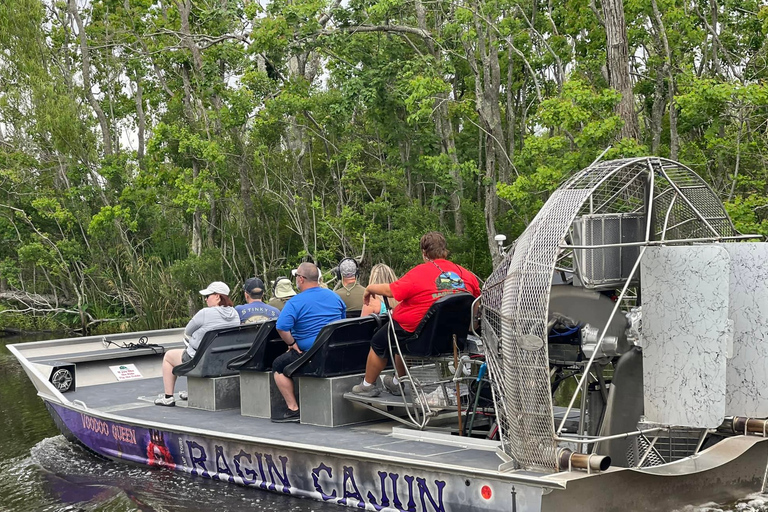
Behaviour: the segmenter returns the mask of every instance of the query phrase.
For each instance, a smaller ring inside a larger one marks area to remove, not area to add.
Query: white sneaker
[[[183,390],[179,392],[179,399],[183,401],[189,400],[188,399],[188,391],[184,390]]]
[[[175,401],[174,397],[170,397],[166,398],[164,393],[162,396],[158,397],[154,402],[155,405],[166,406],[175,406]]]

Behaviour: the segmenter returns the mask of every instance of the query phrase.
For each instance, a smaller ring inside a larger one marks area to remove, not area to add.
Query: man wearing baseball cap
[[[359,269],[358,264],[353,258],[345,258],[339,263],[337,272],[339,281],[333,291],[339,295],[344,302],[348,311],[358,311],[362,309],[363,305],[363,298],[366,288],[357,282],[357,277]]]
[[[246,279],[243,287],[246,304],[235,306],[235,309],[238,313],[242,324],[255,323],[260,323],[277,318],[280,314],[280,310],[263,302],[264,284],[262,280],[256,277]]]

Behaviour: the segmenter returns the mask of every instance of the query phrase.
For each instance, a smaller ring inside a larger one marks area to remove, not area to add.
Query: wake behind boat
[[[164,351],[183,346],[181,329],[10,345],[64,435],[105,457],[181,471],[222,481],[369,510],[435,511],[482,510],[661,510],[710,501],[722,502],[763,490],[768,460],[766,379],[767,348],[761,328],[768,316],[768,245],[760,243],[727,243],[755,238],[737,234],[715,194],[689,168],[660,158],[642,158],[598,163],[580,172],[555,192],[485,284],[482,296],[482,331],[477,339],[453,307],[471,310],[457,298],[436,303],[423,339],[430,349],[409,358],[409,385],[403,397],[360,398],[347,392],[359,380],[370,335],[386,317],[347,319],[329,324],[300,365],[287,369],[298,383],[301,423],[276,425],[269,420],[281,412],[268,366],[276,351],[274,321],[208,333],[193,360],[180,369],[180,388],[189,387],[189,403],[167,408],[151,404],[162,388],[161,365]],[[567,407],[553,406],[553,395],[562,381],[579,381]],[[486,360],[489,376],[483,376],[481,361]]]

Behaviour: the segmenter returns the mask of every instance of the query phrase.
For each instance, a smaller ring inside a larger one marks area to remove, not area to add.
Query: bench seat
[[[369,315],[365,317],[341,319],[330,323],[321,330],[311,348],[303,353],[299,359],[286,367],[284,374],[289,377],[298,376],[324,378],[364,373],[367,359],[370,348],[370,341],[376,331],[388,323],[388,317],[384,315]]]
[[[173,373],[178,376],[186,376],[189,396],[188,403],[189,407],[213,411],[236,408],[240,405],[240,379],[237,370],[229,367],[229,362],[248,352],[259,338],[266,324],[246,324],[235,327],[210,331],[205,334],[194,356],[191,360],[174,367]]]
[[[255,342],[264,324],[246,324],[240,326],[210,331],[205,334],[198,347],[194,356],[191,360],[174,367],[173,373],[178,376],[202,378],[211,378],[236,375],[238,370],[228,368],[228,363],[233,359],[247,352]]]
[[[343,393],[361,380],[365,369],[371,338],[377,329],[386,324],[387,317],[372,315],[367,317],[341,319],[327,325],[320,331],[313,346],[302,354],[301,358],[285,368],[285,375],[294,378],[296,391],[301,413],[301,423],[331,427],[371,420],[375,418],[367,409],[343,399]],[[241,397],[241,415],[261,417],[277,417],[285,413],[285,404],[277,388],[270,370],[275,358],[286,351],[286,346],[273,326],[275,322],[267,322],[264,330],[252,348],[245,354],[229,363],[229,367],[240,371]]]

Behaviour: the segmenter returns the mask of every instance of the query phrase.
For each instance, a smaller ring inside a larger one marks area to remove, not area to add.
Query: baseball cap
[[[230,292],[230,288],[224,283],[220,281],[215,281],[210,283],[207,287],[199,292],[202,296],[203,295],[219,294],[228,296]]]
[[[355,261],[349,258],[345,258],[347,259],[342,260],[339,266],[339,272],[341,276],[347,278],[356,276],[358,267]]]
[[[256,277],[254,277],[246,280],[244,284],[243,288],[246,293],[254,293],[263,292],[265,288],[262,280]]]

